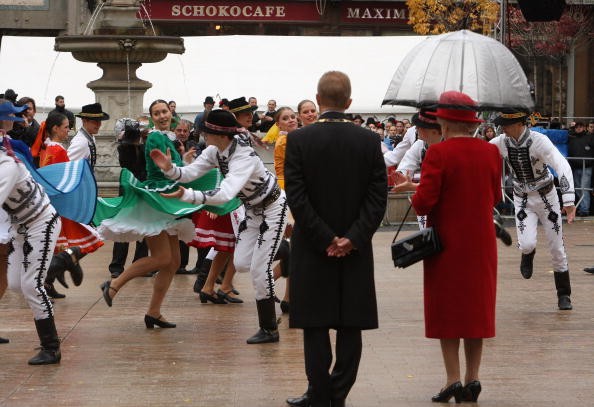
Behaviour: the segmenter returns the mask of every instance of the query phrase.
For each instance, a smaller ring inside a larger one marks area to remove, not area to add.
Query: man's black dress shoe
[[[0,337],[0,344],[10,343],[9,342],[9,340],[5,338]]]
[[[589,268],[584,268],[584,271],[588,273],[594,274],[594,267],[587,267]]]
[[[461,403],[462,399],[463,385],[458,381],[443,389],[437,394],[432,397],[432,402],[448,402],[453,396],[456,403]]]
[[[302,394],[304,395],[297,397],[293,398],[289,398],[285,401],[289,406],[296,407],[308,407],[309,405],[309,398],[307,393]]]
[[[246,340],[247,344],[255,344],[270,343],[279,342],[279,334],[278,330],[272,330],[268,329],[260,328],[256,334]]]
[[[535,248],[533,251],[527,254],[522,254],[521,261],[520,269],[522,276],[526,279],[530,279],[533,273],[533,261],[535,254]]]

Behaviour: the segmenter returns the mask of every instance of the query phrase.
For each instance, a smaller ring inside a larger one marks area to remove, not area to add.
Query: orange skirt
[[[91,253],[100,248],[104,244],[96,230],[90,226],[78,223],[66,218],[62,217],[62,228],[56,244],[55,253],[58,253],[65,250],[70,247],[80,247],[81,253],[86,254]]]

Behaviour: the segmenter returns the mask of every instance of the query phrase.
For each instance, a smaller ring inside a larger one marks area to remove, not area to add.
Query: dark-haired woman
[[[83,272],[78,263],[80,259],[104,245],[98,233],[92,227],[78,223],[66,218],[62,217],[62,226],[48,272],[48,276],[45,282],[47,294],[55,298],[61,298],[65,296],[56,291],[53,284],[57,274],[62,273],[66,270],[70,271],[75,286],[82,284]],[[32,153],[35,158],[39,156],[39,166],[43,167],[48,165],[70,161],[66,150],[62,144],[67,140],[69,128],[69,122],[67,117],[60,113],[51,113],[41,125],[36,141],[33,146]]]
[[[190,242],[194,235],[194,227],[191,220],[180,216],[194,212],[203,206],[177,205],[160,197],[158,193],[178,189],[178,184],[165,178],[162,172],[151,160],[147,158],[147,181],[139,182],[128,170],[122,169],[120,181],[124,191],[124,197],[115,200],[100,199],[94,221],[100,233],[104,238],[115,241],[137,241],[145,238],[150,252],[149,256],[139,259],[126,268],[119,276],[101,285],[103,296],[108,306],[112,305],[113,299],[125,284],[132,279],[158,270],[153,287],[151,299],[144,320],[147,328],[152,328],[156,325],[162,328],[175,328],[176,324],[169,322],[162,316],[161,307],[171,282],[180,264],[179,239]],[[174,145],[175,136],[170,130],[172,115],[168,103],[163,100],[156,100],[149,106],[149,114],[156,128],[147,136],[145,151],[157,150],[171,153],[173,161],[182,166],[182,160]],[[196,187],[212,187],[216,185],[217,174],[211,174],[204,185],[198,183]]]
[[[227,111],[215,110],[210,113],[200,130],[205,134],[208,146],[194,162],[184,167],[179,167],[170,154],[165,155],[161,149],[153,149],[150,153],[153,160],[169,179],[185,182],[198,178],[217,166],[225,177],[219,188],[208,191],[197,191],[181,187],[178,191],[164,196],[195,204],[223,204],[237,197],[243,202],[246,212],[245,218],[240,224],[234,256],[235,268],[240,272],[250,271],[255,291],[260,328],[257,333],[247,340],[248,344],[275,342],[279,341],[274,300],[274,282],[272,270],[272,264],[282,238],[286,223],[287,206],[284,192],[279,187],[274,176],[267,168],[246,139],[238,135],[239,126],[233,114]]]

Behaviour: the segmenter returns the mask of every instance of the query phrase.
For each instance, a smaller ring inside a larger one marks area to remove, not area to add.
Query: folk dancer
[[[554,271],[554,278],[560,310],[572,310],[570,297],[571,291],[567,257],[563,242],[562,225],[562,212],[567,215],[567,222],[571,223],[575,216],[576,209],[574,204],[575,198],[572,170],[568,162],[545,135],[531,130],[526,126],[527,113],[516,109],[505,109],[493,122],[503,128],[504,133],[490,141],[498,147],[501,155],[511,169],[514,192],[514,200],[518,246],[522,253],[520,270],[523,277],[528,280],[533,274],[533,262],[537,240],[537,226],[539,219],[544,227],[550,250]],[[548,165],[557,173],[563,205],[562,210]]]
[[[52,305],[43,285],[46,273],[59,233],[61,225],[60,218],[50,203],[49,199],[41,186],[33,180],[28,170],[16,157],[12,151],[9,138],[2,140],[0,151],[0,166],[3,175],[0,179],[0,202],[10,219],[10,239],[7,250],[8,256],[7,284],[9,289],[21,291],[33,313],[35,325],[40,340],[41,348],[37,354],[27,362],[31,365],[53,364],[59,363],[61,358],[60,343],[54,320]],[[22,120],[13,115],[21,111],[9,102],[4,102],[0,107],[0,135],[4,139],[5,130],[10,130],[13,121]],[[3,234],[6,239],[6,222],[0,228],[4,230]]]
[[[232,113],[221,110],[213,110],[199,129],[205,134],[208,146],[196,160],[187,166],[181,167],[172,164],[170,157],[157,150],[151,150],[151,158],[169,179],[184,182],[196,179],[217,166],[225,177],[219,188],[204,192],[182,187],[177,192],[161,195],[172,198],[178,198],[185,202],[213,205],[223,204],[237,197],[243,202],[246,212],[245,219],[240,223],[234,255],[234,265],[238,272],[250,271],[255,291],[260,330],[247,340],[248,344],[279,342],[275,307],[274,282],[272,271],[272,264],[280,243],[286,225],[287,207],[285,195],[276,182],[276,177],[265,167],[263,162],[246,140],[237,134],[239,125]]]

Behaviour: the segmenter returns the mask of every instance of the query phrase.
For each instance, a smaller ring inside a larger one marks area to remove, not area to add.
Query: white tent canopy
[[[145,64],[137,71],[138,78],[150,81],[154,86],[145,93],[144,104],[145,110],[153,99],[176,100],[180,112],[200,112],[205,95],[230,98],[255,96],[263,109],[268,99],[276,99],[278,106],[287,105],[295,107],[301,99],[315,99],[316,83],[322,73],[331,70],[339,70],[348,74],[352,82],[352,112],[388,114],[412,112],[416,109],[399,106],[381,106],[385,90],[398,66],[408,51],[425,38],[421,36],[357,37],[217,36],[213,37],[184,37],[186,52],[182,55],[170,55],[161,63]],[[55,95],[64,95],[67,108],[76,111],[83,105],[95,101],[93,93],[85,84],[102,76],[101,70],[95,64],[78,62],[68,53],[53,52],[54,39],[42,37],[14,37],[4,36],[0,53],[0,93],[11,87],[21,96],[32,96],[40,107],[53,107]]]

